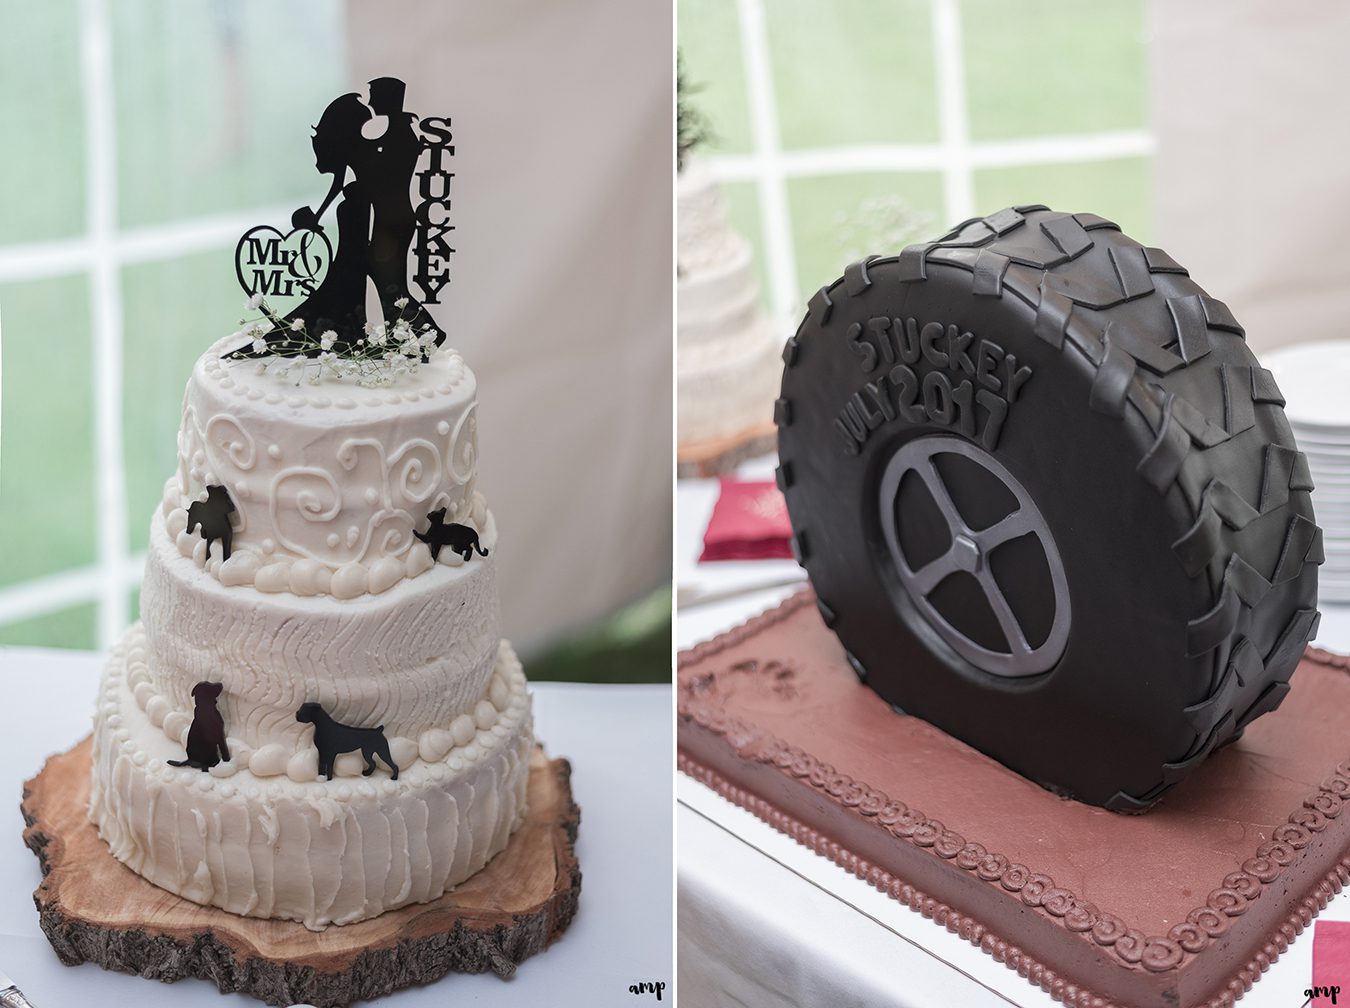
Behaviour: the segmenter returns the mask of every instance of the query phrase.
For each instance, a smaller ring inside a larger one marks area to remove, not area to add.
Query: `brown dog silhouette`
[[[206,771],[220,762],[230,760],[222,717],[215,702],[224,688],[222,683],[198,682],[191,691],[195,704],[194,714],[186,742],[187,759],[179,761],[169,760],[169,765],[177,767],[187,766]]]

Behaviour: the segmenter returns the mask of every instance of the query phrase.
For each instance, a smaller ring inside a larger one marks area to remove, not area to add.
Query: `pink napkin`
[[[1323,1008],[1333,1003],[1333,996],[1337,1005],[1350,998],[1350,922],[1316,920],[1314,924],[1313,951],[1312,988],[1304,992],[1304,996],[1311,998],[1311,1008]]]
[[[702,561],[792,558],[790,543],[791,529],[784,500],[774,481],[743,481],[723,477],[720,482],[720,492],[705,534]]]

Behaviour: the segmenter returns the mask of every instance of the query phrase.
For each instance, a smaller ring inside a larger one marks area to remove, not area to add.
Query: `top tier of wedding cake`
[[[341,599],[381,592],[432,567],[429,551],[414,536],[430,512],[446,507],[445,522],[465,522],[478,529],[489,549],[494,538],[483,497],[476,492],[476,380],[456,350],[437,349],[424,364],[387,387],[362,387],[353,379],[326,375],[316,384],[309,380],[319,365],[306,359],[258,361],[223,359],[233,345],[228,338],[211,347],[197,362],[185,392],[176,474],[165,483],[164,514],[174,541],[225,586],[250,584],[265,592],[288,591],[298,595],[328,594]],[[214,484],[226,487],[235,509],[233,541],[228,561],[216,549],[208,561],[205,541],[186,532],[186,508]],[[446,550],[447,563],[459,556]]]

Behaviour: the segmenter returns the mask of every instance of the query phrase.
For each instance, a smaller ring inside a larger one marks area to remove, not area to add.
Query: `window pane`
[[[3,69],[5,157],[0,158],[0,245],[73,236],[83,230],[86,216],[82,106],[77,5],[73,0],[54,0],[41,3],[9,3],[0,33],[0,65]]]
[[[826,6],[812,0],[767,0],[766,11],[782,144],[783,148],[814,148],[850,144],[934,141],[938,138],[930,9],[927,0],[839,0]]]
[[[961,12],[972,139],[1000,139],[1143,128],[1146,122],[1144,24],[1143,0],[1125,0],[1115,3],[1084,3],[1079,0],[1022,0],[1016,4],[1000,0],[963,0]]]
[[[822,286],[838,278],[848,264],[870,254],[892,254],[914,241],[934,236],[941,231],[942,181],[936,173],[861,173],[856,175],[795,179],[788,184],[802,304]]]
[[[164,482],[174,473],[177,462],[176,445],[185,385],[197,358],[211,344],[235,330],[243,313],[245,296],[233,283],[231,249],[224,249],[129,267],[123,273],[125,363],[124,368],[123,428],[130,549],[145,549],[151,515],[161,500]]]
[[[70,649],[93,650],[96,646],[96,629],[95,608],[94,604],[86,604],[0,626],[0,645],[15,645],[44,646]]]
[[[726,0],[680,0],[678,7],[679,46],[687,91],[686,101],[703,115],[713,133],[706,148],[716,152],[745,153],[752,149],[748,107],[736,4]]]
[[[1147,159],[1136,158],[1085,164],[1068,164],[983,170],[976,173],[977,213],[988,214],[1007,206],[1040,203],[1059,211],[1096,213],[1118,223],[1125,233],[1138,241],[1148,242],[1151,231]]]
[[[0,392],[0,549],[0,584],[11,584],[94,562],[98,502],[94,497],[93,385],[87,280],[81,276],[0,285],[0,321],[4,334],[3,388]]]
[[[159,223],[179,217],[319,199],[326,186],[313,170],[313,155],[303,115],[316,122],[327,103],[347,85],[342,4],[312,0],[275,4],[262,2],[224,3],[201,0],[124,0],[108,7],[113,26],[120,223],[125,227]],[[296,46],[301,45],[304,59],[296,58]]]

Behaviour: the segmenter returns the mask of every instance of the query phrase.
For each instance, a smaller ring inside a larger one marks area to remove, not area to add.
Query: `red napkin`
[[[1312,1008],[1332,1005],[1331,987],[1339,987],[1336,998],[1337,1005],[1350,998],[1350,922],[1316,920],[1314,925],[1312,983],[1316,994],[1311,990],[1304,992],[1304,996],[1311,998]]]
[[[742,481],[723,477],[720,482],[720,492],[704,537],[704,548],[699,561],[791,558],[791,529],[784,500],[774,481]]]

